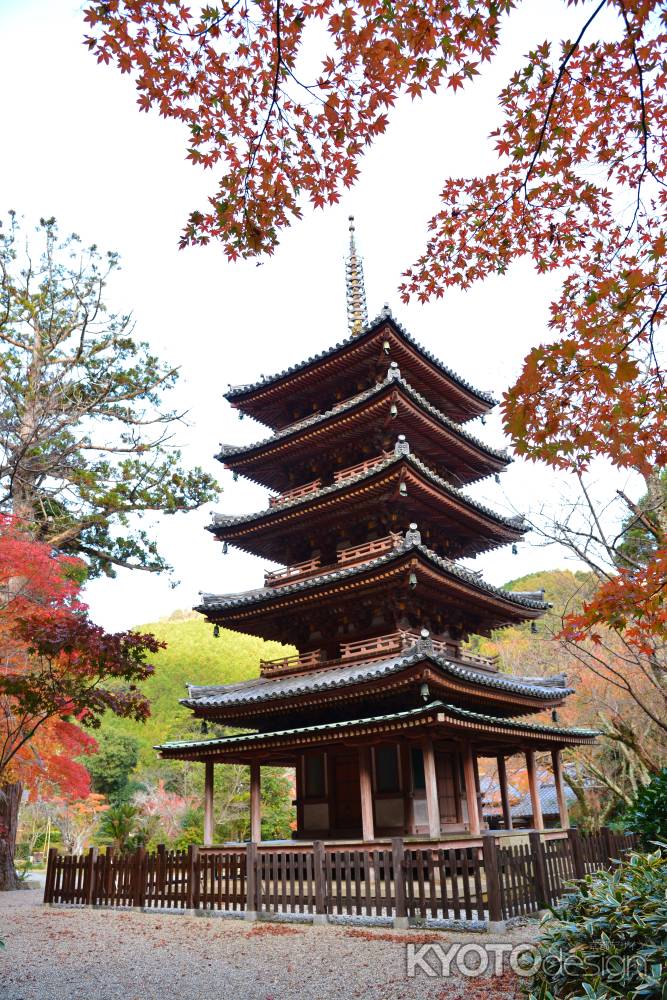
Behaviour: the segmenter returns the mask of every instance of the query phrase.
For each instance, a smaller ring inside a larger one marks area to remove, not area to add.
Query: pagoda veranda
[[[206,765],[205,844],[213,843],[213,767],[216,762],[246,763],[251,768],[251,840],[260,841],[261,765],[294,767],[295,775],[298,839],[372,839],[390,836],[478,836],[482,824],[478,757],[497,759],[505,827],[512,827],[504,770],[507,756],[525,754],[535,829],[543,828],[535,763],[535,752],[550,750],[563,828],[568,826],[560,759],[561,748],[593,740],[592,733],[528,721],[527,716],[560,706],[570,692],[563,677],[519,677],[501,673],[496,662],[467,652],[467,637],[538,618],[547,609],[542,593],[516,593],[491,586],[459,560],[520,540],[526,529],[521,518],[507,518],[470,499],[462,488],[503,470],[511,459],[477,438],[465,425],[493,409],[494,399],[467,383],[418,345],[386,310],[370,325],[366,320],[361,267],[352,238],[347,266],[350,338],[306,362],[257,383],[231,388],[226,397],[234,407],[268,427],[271,435],[253,445],[223,445],[218,456],[228,469],[274,491],[266,510],[239,516],[215,516],[210,529],[219,542],[282,564],[284,568],[266,573],[263,586],[239,594],[204,594],[200,608],[210,623],[297,647],[298,655],[261,663],[260,678],[236,684],[191,688],[185,703],[199,719],[249,731],[239,735],[165,744],[159,748],[162,757],[202,761]]]

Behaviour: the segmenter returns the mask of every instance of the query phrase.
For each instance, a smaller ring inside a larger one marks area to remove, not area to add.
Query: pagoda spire
[[[350,236],[349,253],[345,260],[348,325],[352,337],[358,336],[366,326],[368,322],[368,317],[362,259],[357,250],[355,238],[355,231],[354,216],[349,216],[349,230]]]

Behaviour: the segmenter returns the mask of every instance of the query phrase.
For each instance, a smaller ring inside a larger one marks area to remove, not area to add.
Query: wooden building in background
[[[570,693],[563,677],[520,677],[501,672],[496,661],[469,652],[468,637],[537,618],[547,609],[543,593],[512,592],[492,586],[459,561],[520,540],[526,528],[521,518],[505,518],[467,496],[463,488],[488,476],[498,476],[511,459],[484,442],[467,425],[493,408],[493,397],[469,385],[413,340],[386,308],[374,322],[366,322],[361,266],[352,237],[347,269],[351,336],[323,353],[270,378],[229,390],[230,404],[269,428],[269,436],[249,446],[222,446],[219,457],[228,469],[274,491],[266,510],[234,517],[215,516],[210,529],[219,542],[279,563],[283,568],[266,573],[263,586],[241,594],[204,594],[199,610],[215,625],[295,646],[298,654],[261,664],[261,677],[238,684],[190,688],[185,704],[201,719],[246,731],[236,735],[159,746],[162,757],[202,761],[206,768],[206,844],[213,839],[213,767],[216,762],[247,763],[251,769],[251,840],[260,840],[261,765],[295,767],[298,839],[373,839],[386,836],[478,835],[481,823],[478,758],[497,758],[501,786],[505,783],[505,758],[525,754],[536,829],[542,827],[535,764],[536,751],[550,751],[562,827],[568,824],[560,761],[561,748],[594,740],[593,733],[535,721],[534,715],[558,708]],[[507,795],[503,797],[504,824],[512,826]]]

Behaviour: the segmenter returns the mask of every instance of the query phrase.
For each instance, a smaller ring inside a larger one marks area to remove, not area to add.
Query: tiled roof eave
[[[496,461],[508,464],[512,461],[506,450],[494,449],[460,425],[448,418],[422,396],[400,375],[389,374],[385,379],[375,385],[338,405],[335,409],[312,415],[274,433],[263,440],[246,445],[220,445],[220,450],[216,456],[220,461],[247,456],[293,436],[298,436],[301,432],[345,413],[362,403],[367,401],[393,384],[401,385],[409,397],[423,409],[432,415],[445,428],[451,431],[463,441]]]
[[[556,740],[565,738],[574,740],[591,741],[598,735],[598,731],[579,728],[566,728],[511,719],[501,719],[436,701],[417,709],[353,720],[300,727],[268,733],[253,733],[222,737],[201,741],[175,741],[155,746],[157,751],[213,750],[273,741],[303,735],[332,733],[338,730],[371,728],[386,723],[417,721],[421,719],[432,723],[454,721],[483,731],[527,733],[531,735],[551,737]]]
[[[488,406],[493,407],[498,403],[491,393],[475,388],[469,382],[449,368],[433,354],[422,346],[389,312],[385,311],[370,322],[361,334],[337,343],[323,351],[277,373],[252,383],[230,387],[223,397],[230,402],[237,400],[278,383],[291,376],[305,371],[310,367],[341,353],[365,336],[371,335],[385,322],[389,322],[404,340],[459,388]]]
[[[478,685],[482,688],[505,692],[509,695],[519,695],[545,702],[561,701],[573,693],[573,689],[564,687],[548,687],[525,682],[522,678],[504,674],[491,674],[468,667],[427,652],[408,652],[392,661],[353,664],[309,672],[287,678],[262,678],[220,687],[215,693],[196,694],[198,687],[191,686],[190,697],[181,699],[181,704],[191,709],[237,707],[321,693],[358,685],[392,676],[410,668],[428,662],[444,674],[465,682]],[[211,685],[201,691],[212,692]]]
[[[402,461],[406,461],[425,476],[431,483],[462,503],[466,507],[494,521],[500,525],[516,532],[517,536],[526,532],[529,527],[522,517],[508,517],[467,496],[465,492],[449,483],[431,469],[414,454],[394,454],[362,472],[322,487],[315,491],[264,509],[260,511],[242,515],[213,515],[213,523],[206,528],[214,533],[217,527],[229,527],[260,520],[273,516],[279,516],[283,512],[306,506],[314,501],[340,493],[378,475]]]
[[[547,603],[530,599],[484,582],[473,572],[440,557],[419,542],[404,542],[401,546],[368,561],[274,588],[261,588],[241,594],[231,595],[202,594],[203,603],[196,609],[205,613],[218,609],[241,607],[265,601],[278,600],[294,593],[316,588],[367,572],[385,565],[412,552],[418,552],[427,560],[443,571],[468,584],[481,593],[498,598],[516,606],[535,611],[547,611],[549,606]]]

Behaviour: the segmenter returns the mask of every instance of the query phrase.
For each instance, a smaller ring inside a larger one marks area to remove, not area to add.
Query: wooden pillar
[[[429,838],[439,838],[441,834],[439,800],[435,756],[432,739],[427,738],[422,741],[426,797],[429,829]]]
[[[498,754],[497,761],[498,776],[503,816],[504,828],[508,830],[513,830],[513,825],[507,779],[506,761],[503,754]]]
[[[250,763],[250,799],[251,827],[250,838],[251,842],[256,843],[261,842],[261,799],[260,766],[258,763]]]
[[[480,828],[483,823],[483,798],[480,779],[478,761],[476,755],[473,755],[473,764],[475,781],[475,785],[478,807],[478,814],[480,821]]]
[[[480,834],[480,822],[475,775],[474,757],[471,745],[467,742],[463,747],[462,751],[466,798],[467,803],[469,832],[476,837]]]
[[[413,799],[412,778],[411,754],[409,745],[405,742],[399,743],[401,777],[403,801],[403,833],[408,834],[413,833],[414,822],[413,807],[414,797]]]
[[[214,800],[214,762],[208,759],[205,763],[204,800],[204,835],[203,840],[204,846],[209,846],[213,845],[214,831],[213,804]]]
[[[375,839],[373,809],[371,755],[369,747],[364,746],[359,748],[359,771],[361,806],[362,828],[362,837],[364,841],[371,841]]]
[[[533,817],[533,828],[538,831],[544,830],[544,826],[539,791],[539,786],[537,778],[534,750],[527,750],[525,753],[530,796],[531,800]]]
[[[563,777],[561,752],[559,748],[552,751],[552,767],[559,812],[560,825],[562,829],[568,829],[570,824]]]

